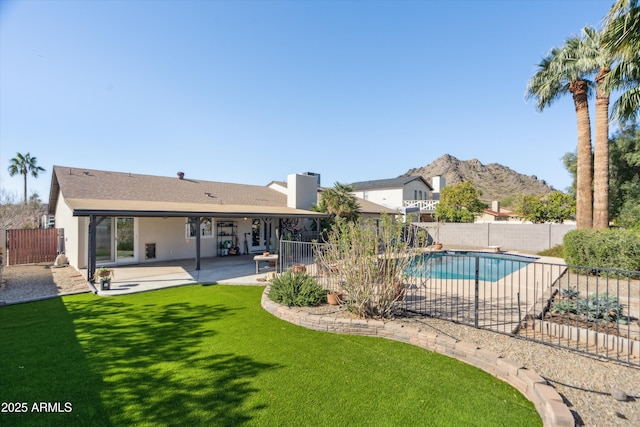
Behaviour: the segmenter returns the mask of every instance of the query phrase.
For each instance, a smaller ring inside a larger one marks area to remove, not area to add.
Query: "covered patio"
[[[259,263],[259,273],[256,275],[256,266],[253,254],[222,257],[210,257],[200,259],[200,267],[198,271],[195,259],[186,259],[146,263],[111,267],[114,273],[109,290],[101,290],[99,282],[94,285],[97,294],[104,296],[129,294],[197,283],[206,284],[215,284],[265,285],[267,273],[276,271],[276,267],[265,261]],[[87,277],[87,268],[79,271],[86,280]]]

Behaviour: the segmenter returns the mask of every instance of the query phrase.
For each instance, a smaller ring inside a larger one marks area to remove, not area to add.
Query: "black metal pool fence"
[[[537,257],[475,251],[433,251],[418,255],[416,267],[408,270],[404,278],[405,295],[397,304],[399,315],[405,312],[433,317],[594,355],[640,367],[640,271],[631,271],[540,262]],[[324,250],[326,244],[286,241],[281,241],[279,255],[280,271],[285,271],[295,265],[303,265],[307,273],[315,277],[322,286],[329,290],[340,288],[340,268],[323,266],[316,255],[318,250]]]

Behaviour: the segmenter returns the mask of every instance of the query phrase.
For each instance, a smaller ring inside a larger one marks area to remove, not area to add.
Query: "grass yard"
[[[378,338],[330,334],[308,330],[274,318],[260,307],[261,287],[215,285],[182,287],[125,296],[105,298],[84,294],[0,308],[0,400],[3,404],[0,425],[173,426],[400,426],[533,426],[543,424],[533,405],[512,387],[477,369],[449,358],[410,345]]]

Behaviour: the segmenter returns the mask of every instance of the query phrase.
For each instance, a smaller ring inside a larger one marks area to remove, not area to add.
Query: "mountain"
[[[477,159],[467,160],[460,160],[453,156],[446,154],[426,166],[411,169],[401,176],[412,176],[419,175],[431,182],[431,178],[439,175],[445,177],[447,187],[463,181],[469,181],[473,183],[475,188],[482,191],[481,200],[488,203],[494,200],[500,200],[507,196],[516,196],[522,194],[544,195],[556,190],[535,176],[529,176],[521,174],[505,166],[495,163],[484,165]]]

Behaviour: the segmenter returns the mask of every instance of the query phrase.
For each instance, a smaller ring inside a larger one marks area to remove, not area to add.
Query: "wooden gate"
[[[7,230],[7,249],[8,265],[26,264],[44,262],[54,262],[57,255],[58,243],[58,229],[49,228],[51,229],[15,229]]]

